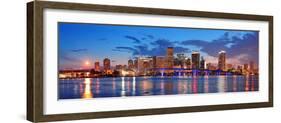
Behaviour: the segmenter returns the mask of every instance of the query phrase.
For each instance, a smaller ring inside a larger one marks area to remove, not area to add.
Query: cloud
[[[130,36],[126,35],[125,38],[129,39],[133,41],[135,41],[133,42],[138,44],[141,43],[141,42],[142,41],[137,38],[133,36]]]
[[[76,68],[81,67],[80,65],[83,61],[84,57],[85,59],[85,54],[88,54],[88,49],[82,48],[81,49],[77,49],[65,50],[59,52],[59,69],[72,68]],[[89,59],[88,57],[87,59]]]
[[[204,52],[211,56],[216,57],[218,57],[218,52],[222,50],[226,51],[228,59],[236,59],[240,61],[240,63],[247,63],[250,61],[254,61],[258,62],[258,32],[254,32],[252,33],[248,33],[237,35],[231,35],[228,33],[226,33],[219,38],[211,41],[195,40],[190,40],[182,41],[181,44],[187,46],[197,46],[201,48],[201,52]],[[243,57],[240,56],[243,54]],[[231,60],[234,61],[236,60]]]
[[[148,38],[153,39],[154,39],[154,36],[152,35],[146,35]]]
[[[150,43],[150,45],[146,44],[143,44],[135,45],[132,47],[125,47],[123,46],[115,47],[114,51],[127,52],[132,53],[132,56],[142,55],[147,56],[162,56],[166,54],[166,51],[167,47],[174,47],[174,53],[185,53],[190,52],[190,49],[189,49],[185,47],[180,46],[176,46],[176,43],[172,41],[164,39],[159,39]]]
[[[155,41],[150,43],[150,44],[155,46],[158,47],[172,47],[176,44],[175,43],[170,41],[166,39],[159,39]]]
[[[70,51],[75,52],[85,52],[89,50],[87,49],[73,49]]]
[[[111,49],[114,51],[125,52],[129,53],[138,54],[138,51],[135,49],[130,47],[126,47],[122,46],[123,47],[115,47],[115,49]]]
[[[191,40],[177,41],[173,41],[166,39],[157,39],[150,42],[142,42],[136,38],[132,36],[125,36],[134,41],[135,45],[129,47],[127,46],[119,46],[114,48],[113,51],[126,52],[131,53],[133,57],[140,55],[149,56],[162,56],[166,55],[166,51],[167,47],[174,47],[174,54],[181,53],[190,53],[192,48],[193,47],[197,47],[205,56],[205,60],[213,63],[217,63],[218,52],[222,50],[226,51],[228,63],[236,64],[240,64],[249,63],[250,61],[254,61],[258,64],[258,32],[252,32],[246,33],[248,32],[238,33],[226,32],[218,38],[209,41],[205,40]]]
[[[68,55],[61,55],[60,59],[63,60],[68,61],[72,61],[77,62],[75,61],[80,61],[80,60],[74,57],[72,57]]]

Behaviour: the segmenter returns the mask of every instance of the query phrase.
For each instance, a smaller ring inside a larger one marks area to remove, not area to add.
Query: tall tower
[[[187,69],[191,69],[192,68],[191,59],[189,58],[187,58],[186,63],[186,67]]]
[[[100,71],[100,66],[98,60],[96,63],[95,61],[95,66],[94,67],[95,71]]]
[[[200,63],[200,53],[196,51],[193,51],[192,54],[192,69],[199,69]]]
[[[110,70],[110,59],[106,58],[103,60],[103,63],[104,71],[106,71]]]
[[[255,68],[254,67],[254,62],[252,61],[250,61],[250,72],[253,72]]]
[[[205,61],[203,57],[201,57],[200,65],[200,69],[203,70],[205,69]]]
[[[134,67],[137,71],[138,67],[138,59],[137,57],[134,61]]]
[[[225,51],[221,51],[219,52],[218,65],[218,69],[221,70],[225,71],[226,69],[226,52]]]
[[[133,60],[129,59],[131,60],[128,60],[128,69],[133,69],[134,67],[134,65]]]
[[[167,48],[166,57],[166,67],[169,68],[173,68],[174,62],[173,49],[173,47],[169,47]]]

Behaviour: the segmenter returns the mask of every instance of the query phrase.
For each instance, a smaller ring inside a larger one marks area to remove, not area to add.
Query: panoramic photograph
[[[205,28],[171,27],[142,26],[138,25],[123,25],[101,24],[58,22],[58,99],[93,99],[97,98],[151,96],[189,94],[196,94],[225,93],[229,94],[236,93],[249,93],[259,91],[259,32],[252,30],[211,29]]]

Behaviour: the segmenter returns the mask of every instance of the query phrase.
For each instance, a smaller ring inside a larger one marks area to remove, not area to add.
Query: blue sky
[[[146,26],[107,25],[101,24],[67,23],[58,23],[59,39],[59,69],[82,68],[84,62],[88,61],[93,64],[96,61],[102,62],[103,58],[111,58],[113,66],[117,64],[127,64],[128,59],[138,56],[161,56],[165,55],[166,47],[174,47],[175,53],[183,53],[190,57],[191,52],[195,50],[200,52],[207,62],[216,63],[217,53],[221,50],[225,50],[227,53],[228,63],[235,64],[243,64],[251,61],[258,62],[258,31],[219,30],[209,29],[181,28],[156,27]]]

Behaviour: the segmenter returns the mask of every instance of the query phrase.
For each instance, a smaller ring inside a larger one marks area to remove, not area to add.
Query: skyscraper
[[[243,70],[244,69],[245,70],[249,70],[249,65],[248,64],[244,64]]]
[[[204,70],[205,68],[205,61],[203,57],[201,57],[200,65],[200,69]]]
[[[225,71],[226,69],[226,52],[225,51],[221,51],[219,52],[218,65],[218,69],[221,70]]]
[[[128,60],[128,69],[133,69],[134,67],[134,65],[133,60],[129,59],[131,60]]]
[[[157,66],[156,62],[157,58],[157,56],[153,56],[152,61],[153,59],[153,68],[156,68]]]
[[[207,63],[206,66],[207,69],[210,70],[216,70],[216,66],[214,65],[211,64],[213,63]]]
[[[187,58],[186,63],[186,67],[187,69],[191,69],[192,68],[191,59],[189,58]]]
[[[255,68],[254,67],[254,62],[252,61],[250,61],[250,72],[253,72]]]
[[[137,71],[138,67],[138,59],[137,57],[134,61],[134,67]]]
[[[163,56],[157,56],[156,59],[156,68],[165,68],[165,57]]]
[[[100,71],[100,66],[98,60],[96,63],[95,61],[95,66],[94,67],[95,71]]]
[[[146,75],[148,71],[153,65],[151,64],[153,64],[152,61],[153,61],[151,57],[138,57],[138,74],[141,75]]]
[[[173,47],[169,47],[167,48],[166,57],[166,67],[169,68],[173,68],[174,62],[173,49]]]
[[[193,51],[192,54],[192,69],[199,69],[199,64],[200,66],[199,62],[200,64],[200,53],[196,51]]]
[[[177,57],[178,58],[174,59],[174,65],[176,66],[180,66],[180,68],[182,68],[186,67],[185,60],[186,57],[185,56],[183,53],[179,53],[178,55],[177,53]]]
[[[104,71],[106,71],[110,70],[110,59],[106,58],[103,60],[103,67]]]

